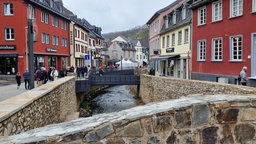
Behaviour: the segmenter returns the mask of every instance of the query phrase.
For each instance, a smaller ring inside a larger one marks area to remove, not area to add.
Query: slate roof
[[[33,5],[35,5],[44,9],[48,10],[48,11],[57,15],[69,21],[70,21],[69,17],[66,16],[63,12],[63,5],[62,0],[52,0],[53,4],[52,2],[52,6],[51,4],[51,0],[45,0],[41,2],[42,1],[36,0],[24,0],[24,1]]]
[[[185,19],[184,20],[180,19],[182,18],[181,14],[182,16],[182,9],[184,5],[188,5],[193,2],[191,1],[193,0],[189,0],[185,2],[179,6],[174,10],[169,13],[168,15],[172,15],[173,12],[176,11],[176,14],[177,18],[176,16],[177,21],[176,24],[171,24],[170,22],[168,28],[165,27],[166,23],[165,24],[162,28],[160,32],[160,34],[163,34],[172,30],[182,27],[182,26],[190,24],[192,20],[192,11],[191,9],[187,9],[187,15]]]
[[[161,13],[169,9],[178,3],[179,3],[180,0],[176,0],[176,1],[166,7],[165,7],[161,9],[156,12],[155,13],[148,21],[146,24],[148,25],[154,21]]]

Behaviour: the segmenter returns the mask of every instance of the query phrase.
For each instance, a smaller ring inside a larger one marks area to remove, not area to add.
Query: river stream
[[[109,113],[119,111],[126,109],[128,109],[134,107],[138,105],[138,103],[136,99],[134,99],[134,95],[130,94],[127,85],[123,85],[121,86],[114,86],[106,89],[100,94],[95,98],[92,100],[93,110],[93,115],[103,113]]]

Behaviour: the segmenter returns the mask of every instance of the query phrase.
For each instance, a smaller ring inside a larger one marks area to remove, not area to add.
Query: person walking
[[[30,89],[29,80],[30,82],[30,71],[29,73],[28,69],[27,67],[23,74],[23,76],[25,84],[25,89],[28,90]]]
[[[246,86],[248,81],[247,72],[246,74],[247,68],[245,65],[240,72],[241,81],[241,85]]]
[[[19,72],[18,71],[15,77],[17,85],[17,89],[19,89],[21,82],[21,76]]]

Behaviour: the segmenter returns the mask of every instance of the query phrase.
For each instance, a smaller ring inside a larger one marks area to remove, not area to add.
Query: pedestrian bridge
[[[90,91],[91,87],[91,86],[100,85],[139,85],[140,83],[140,76],[135,75],[133,69],[129,70],[106,70],[102,76],[99,75],[98,72],[91,73],[88,79],[77,79],[76,82],[76,92],[86,92]]]

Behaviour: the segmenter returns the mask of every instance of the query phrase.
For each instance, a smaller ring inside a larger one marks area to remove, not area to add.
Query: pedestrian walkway
[[[7,99],[15,96],[27,91],[30,91],[25,89],[25,84],[23,81],[21,84],[19,88],[20,89],[17,89],[17,85],[15,81],[10,81],[0,80],[0,102]],[[35,88],[37,87],[37,83],[35,80],[34,87]],[[49,81],[45,84],[53,82],[51,81]],[[56,79],[55,80],[55,81],[59,79],[58,78]]]

